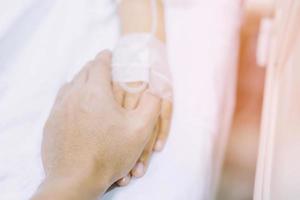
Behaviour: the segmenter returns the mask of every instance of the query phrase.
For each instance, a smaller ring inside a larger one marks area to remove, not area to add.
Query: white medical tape
[[[132,93],[141,92],[148,84],[149,90],[163,98],[171,100],[172,98],[172,80],[167,61],[166,49],[164,44],[150,34],[146,33],[136,33],[123,36],[119,41],[113,53],[112,62],[112,78],[114,82],[119,82],[122,88],[126,91]],[[141,82],[146,83],[137,88],[135,87],[130,87],[126,84],[133,82]]]
[[[124,90],[130,93],[137,93],[143,91],[148,86],[151,92],[165,99],[172,100],[172,80],[167,61],[166,49],[164,44],[154,37],[157,29],[157,0],[151,0],[152,22],[151,33],[135,33],[127,35],[121,37],[113,53],[112,64],[112,77],[113,81],[118,82]],[[143,82],[139,87],[130,87],[128,84],[133,82]],[[117,0],[117,3],[121,3],[122,0]]]

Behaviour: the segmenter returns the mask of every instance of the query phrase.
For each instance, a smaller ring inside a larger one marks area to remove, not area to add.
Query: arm
[[[119,6],[119,13],[121,24],[121,34],[124,35],[132,33],[148,32],[152,32],[152,26],[153,20],[152,11],[151,0],[123,0]],[[161,41],[165,42],[165,34],[164,11],[164,6],[161,0],[157,0],[157,19],[156,23],[157,25],[155,35]]]

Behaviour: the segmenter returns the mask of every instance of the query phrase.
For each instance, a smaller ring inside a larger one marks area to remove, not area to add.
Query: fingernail
[[[160,152],[158,151],[162,151],[163,147],[164,146],[162,141],[160,140],[158,140],[155,145],[154,150]]]
[[[128,176],[124,177],[118,181],[118,185],[120,186],[124,186],[128,185],[128,184],[130,181],[130,177],[127,175]]]
[[[104,50],[102,51],[96,56],[96,60],[97,58],[102,59],[100,58],[105,59],[110,59],[112,57],[112,53],[108,50]]]
[[[140,161],[135,167],[133,171],[133,176],[138,178],[143,176],[145,172],[144,171],[144,166]]]

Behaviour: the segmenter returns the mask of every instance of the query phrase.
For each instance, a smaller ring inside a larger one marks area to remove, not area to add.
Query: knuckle
[[[131,123],[134,131],[136,132],[140,132],[145,130],[147,126],[147,122],[141,118],[134,118],[132,121],[131,119]]]

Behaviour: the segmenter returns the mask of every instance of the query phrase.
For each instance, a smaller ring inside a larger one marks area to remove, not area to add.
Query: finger
[[[133,93],[127,92],[125,94],[124,101],[124,105],[123,103],[124,108],[131,110],[135,109],[137,106],[140,99],[141,95],[143,91],[137,93]],[[129,87],[136,88],[134,87],[138,87],[143,83],[137,82],[133,82],[135,83],[128,83],[127,86]]]
[[[138,105],[134,112],[137,118],[141,118],[144,121],[156,121],[160,113],[160,110],[161,102],[159,97],[155,96],[148,91],[145,91],[142,95]]]
[[[58,92],[55,100],[55,104],[56,104],[62,101],[68,91],[70,87],[70,85],[71,84],[67,83],[65,84],[60,88]]]
[[[83,85],[85,82],[86,84],[86,82],[88,78],[88,69],[93,65],[93,61],[91,61],[87,63],[75,76],[72,81],[72,84],[79,85]]]
[[[159,119],[160,123],[160,127],[155,144],[154,150],[157,151],[161,151],[165,145],[166,142],[170,131],[170,127],[172,118],[172,103],[171,101],[163,100],[161,110],[161,114]]]
[[[117,82],[113,82],[113,89],[114,95],[116,100],[120,106],[123,106],[124,96],[125,98],[125,93],[124,91]]]
[[[122,187],[125,186],[126,186],[130,183],[131,177],[129,173],[128,175],[122,178],[117,181],[117,185]]]
[[[159,122],[156,126],[152,136],[150,139],[137,163],[134,168],[133,168],[131,172],[132,176],[138,178],[143,176],[146,172],[149,165],[149,164],[152,154],[155,143],[159,128]]]
[[[87,83],[90,84],[94,85],[98,87],[102,85],[105,86],[111,86],[111,54],[110,52],[105,50],[98,54],[94,60],[92,65],[88,67],[88,78]]]

